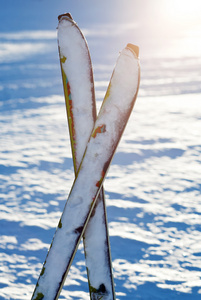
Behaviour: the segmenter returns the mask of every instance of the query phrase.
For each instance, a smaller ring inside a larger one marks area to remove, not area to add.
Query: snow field
[[[167,56],[159,46],[160,57],[145,56],[141,53],[142,76],[138,100],[114,159],[105,183],[106,196],[117,297],[119,300],[136,298],[146,300],[154,299],[199,300],[201,291],[200,284],[200,235],[200,192],[201,188],[200,175],[200,61],[200,56],[185,55]],[[30,299],[49,246],[74,178],[64,102],[57,51],[56,31],[48,33],[40,30],[28,35],[16,28],[16,32],[10,32],[6,37],[1,35],[0,58],[1,67],[0,98],[1,111],[0,120],[0,186],[0,225],[1,230],[0,245],[0,298],[13,300],[22,299]],[[88,40],[93,56],[95,74],[97,105],[101,105],[117,54],[107,49],[100,53],[95,51],[100,45],[100,35],[104,40],[103,45],[108,44],[107,35],[113,36],[114,26],[118,32],[121,25],[123,34],[121,40],[117,35],[112,41],[122,40],[129,29],[120,23],[112,26],[109,33],[106,24],[101,33],[98,27],[88,28]],[[83,249],[81,244],[60,298],[69,300],[80,299],[89,299]],[[150,47],[150,40],[146,41]]]

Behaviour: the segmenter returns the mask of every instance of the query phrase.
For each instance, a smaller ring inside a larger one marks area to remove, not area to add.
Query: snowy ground
[[[105,182],[105,188],[117,298],[121,300],[125,299],[160,300],[165,299],[196,300],[201,298],[201,181],[200,177],[201,163],[200,125],[201,121],[201,93],[200,76],[201,57],[187,47],[181,52],[176,52],[188,38],[182,36],[179,45],[172,42],[170,50],[164,47],[145,50],[150,41],[136,36],[137,43],[142,43],[141,59],[142,77],[139,95],[136,105]],[[52,26],[46,28],[39,22],[36,27],[22,29],[20,24],[15,31],[11,25],[0,33],[0,226],[0,299],[30,299],[37,279],[74,178],[63,94],[57,50],[56,32]],[[92,54],[96,85],[97,105],[99,107],[104,96],[117,55],[126,42],[136,42],[125,37],[125,32],[135,28],[135,24],[122,26],[121,38],[117,35],[111,38],[111,31],[118,27],[105,25],[100,29],[100,25],[91,27],[83,22],[86,35]],[[89,299],[83,249],[81,244],[60,299]],[[24,17],[25,8],[16,12]],[[195,44],[196,34],[189,39]],[[104,45],[108,45],[108,51],[103,51]],[[57,13],[63,13],[66,9],[63,4],[63,10]]]

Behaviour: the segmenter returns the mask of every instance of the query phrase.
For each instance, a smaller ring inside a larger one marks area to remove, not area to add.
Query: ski
[[[75,175],[76,176],[79,166],[96,119],[96,111],[95,94],[92,65],[87,43],[82,33],[70,14],[59,15],[58,38],[59,53],[67,115],[72,152]],[[115,293],[113,276],[112,271],[112,264],[110,248],[104,192],[102,187],[94,210],[86,228],[83,238],[84,249],[87,271],[90,296],[92,300],[96,299],[111,300],[115,300]],[[102,239],[97,239],[97,231],[102,233]],[[101,261],[96,259],[97,253],[101,257]]]
[[[56,231],[34,292],[32,300],[54,300],[58,298],[80,241],[84,233],[90,218],[113,156],[120,140],[132,110],[136,99],[139,86],[140,72],[139,62],[137,57],[138,47],[128,44],[126,48],[120,53],[114,70],[112,75],[108,89],[90,137],[79,168]],[[101,233],[97,232],[97,236],[101,237]]]

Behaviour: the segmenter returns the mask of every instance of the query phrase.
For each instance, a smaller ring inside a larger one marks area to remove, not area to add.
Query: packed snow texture
[[[139,40],[142,73],[138,99],[104,184],[105,189],[117,299],[121,300],[125,299],[162,300],[166,299],[187,300],[199,300],[201,295],[201,269],[200,265],[201,251],[201,190],[200,167],[201,145],[200,141],[201,101],[200,71],[201,67],[200,50],[195,40],[201,36],[197,25],[195,34],[186,29],[180,37],[175,30],[170,33],[177,37],[170,42],[170,37],[164,33],[159,37],[157,47],[154,48],[155,38],[147,38],[139,26],[136,31],[134,21],[130,23],[121,22],[86,25],[85,30],[94,65],[97,106],[101,105],[113,68],[117,53],[129,42]],[[37,19],[36,28],[20,28],[20,24],[7,33],[0,34],[0,103],[1,107],[0,124],[0,231],[0,299],[5,300],[25,300],[30,299],[73,181],[74,177],[58,55],[55,26],[49,31],[43,30],[45,14],[41,20]],[[83,247],[81,243],[60,298],[70,300],[89,299],[88,288]],[[1,24],[12,25],[9,17],[3,17],[1,8]],[[48,4],[44,1],[31,1],[27,5],[39,5]],[[131,32],[139,32],[139,36],[131,40]],[[146,18],[139,14],[141,25]],[[145,29],[152,29],[152,21]],[[23,13],[24,5],[17,12]],[[13,13],[9,7],[9,15]],[[25,23],[27,18],[21,18]],[[4,4],[12,2],[8,0]],[[125,44],[119,45],[125,40]]]

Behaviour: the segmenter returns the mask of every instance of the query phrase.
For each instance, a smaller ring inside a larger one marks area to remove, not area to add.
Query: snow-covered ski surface
[[[75,173],[76,174],[78,170],[88,141],[92,131],[97,114],[96,110],[95,91],[93,75],[93,69],[90,57],[90,53],[85,39],[77,24],[73,21],[72,17],[69,13],[59,16],[58,39],[59,52],[67,114],[71,144]],[[92,300],[101,298],[107,300],[111,300],[115,299],[115,292],[113,276],[111,256],[106,208],[104,191],[103,187],[98,197],[96,205],[85,230],[83,238],[85,257],[90,295]]]
[[[89,61],[89,55],[84,36],[82,38],[80,31],[75,22],[68,17],[61,15],[58,27],[58,44],[60,51],[62,68],[66,75],[69,83],[69,89],[71,100],[75,99],[73,102],[73,112],[72,110],[74,126],[78,136],[76,136],[78,146],[72,146],[77,149],[75,155],[77,162],[75,168],[78,169],[91,132],[93,128],[95,115],[93,112],[95,110],[94,103],[94,97],[93,76]]]
[[[115,4],[123,3],[125,10],[127,3],[135,3],[135,8],[126,11],[126,16],[115,5],[115,11],[109,7],[105,14],[101,14],[101,7],[105,7],[113,1],[98,1],[88,9],[88,20],[79,6],[78,1],[69,1],[68,8],[63,0],[23,1],[23,6],[17,1],[8,0],[3,2],[0,12],[0,106],[0,238],[0,300],[25,300],[30,299],[39,274],[73,181],[74,175],[66,118],[56,37],[57,16],[65,10],[70,10],[86,36],[94,63],[96,94],[99,107],[104,96],[118,52],[128,41],[140,45],[141,75],[140,91],[135,108],[111,166],[104,185],[106,196],[117,299],[122,300],[140,299],[145,300],[200,300],[201,292],[200,242],[201,238],[201,193],[200,164],[201,148],[200,143],[201,102],[200,73],[201,65],[200,54],[200,27],[191,22],[191,29],[179,31],[174,28],[167,34],[168,27],[163,26],[165,20],[160,19],[160,29],[158,25],[158,18],[153,18],[146,24],[146,13],[144,8],[140,11],[138,6],[142,1],[127,0],[121,1],[115,0]],[[60,298],[70,300],[89,300],[88,287],[83,246],[81,245],[76,256]],[[153,17],[158,10],[153,11],[149,5],[148,14]],[[147,1],[146,5],[157,3],[165,1]],[[166,10],[160,9],[160,15],[165,14]],[[90,1],[81,2],[86,6]],[[112,20],[107,19],[109,12]],[[118,18],[112,19],[118,12]],[[153,29],[154,24],[158,30]]]

